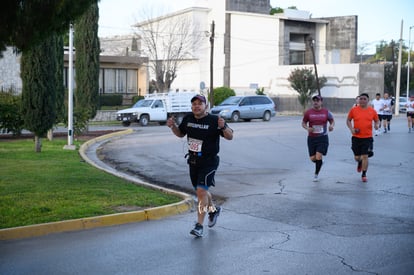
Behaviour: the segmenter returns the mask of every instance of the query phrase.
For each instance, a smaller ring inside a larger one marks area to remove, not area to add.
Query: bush
[[[17,136],[20,135],[23,128],[24,121],[21,112],[21,95],[14,95],[12,90],[8,91],[0,91],[0,131],[8,133],[11,132],[12,134]]]
[[[104,95],[100,95],[100,106],[118,106],[122,105],[123,97],[121,94],[106,94]]]
[[[235,93],[233,89],[226,87],[218,87],[220,88],[216,88],[213,90],[214,96],[214,106],[217,106],[227,98],[231,96],[235,96]]]
[[[255,93],[258,95],[265,95],[264,91],[264,87],[260,88],[257,88]]]

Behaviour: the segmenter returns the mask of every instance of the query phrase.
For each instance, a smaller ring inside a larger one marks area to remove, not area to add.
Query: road
[[[0,274],[354,274],[413,274],[414,266],[414,145],[414,134],[408,134],[405,115],[393,118],[390,133],[375,137],[374,148],[375,156],[369,160],[368,183],[361,182],[350,148],[350,132],[345,128],[345,115],[336,115],[336,129],[330,135],[330,147],[317,183],[312,182],[314,166],[308,159],[306,144],[306,133],[300,126],[300,117],[278,116],[269,122],[230,123],[234,133],[234,140],[221,142],[220,165],[216,178],[217,186],[211,190],[223,209],[216,226],[211,229],[205,228],[205,237],[196,239],[189,234],[197,214],[192,212],[160,220],[122,225],[76,232],[55,234],[36,238],[0,242]],[[141,127],[133,124],[134,133],[100,144],[87,154],[94,155],[96,150],[105,164],[129,174],[148,179],[155,183],[191,192],[185,158],[185,140],[174,137],[166,126]]]

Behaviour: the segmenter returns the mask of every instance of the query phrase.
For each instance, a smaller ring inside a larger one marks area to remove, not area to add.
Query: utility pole
[[[403,38],[402,40],[403,32],[403,19],[401,22],[401,28],[399,46],[398,64],[397,73],[397,82],[396,86],[395,105],[395,115],[398,116],[399,114],[399,99],[400,93],[401,71],[402,53],[402,44]]]
[[[213,107],[214,103],[213,83],[213,68],[214,50],[214,44],[215,28],[215,24],[213,19],[211,26],[210,37],[211,52],[210,53],[210,109]]]
[[[318,92],[318,95],[321,96],[320,89],[319,80],[317,70],[315,55],[315,51],[314,48],[315,41],[316,40],[312,39],[310,41],[311,52],[312,50],[313,62],[315,71],[316,83],[317,88]]]
[[[74,150],[77,147],[73,145],[73,26],[71,22],[69,30],[69,54],[68,75],[68,144],[64,146],[64,149]]]
[[[411,29],[414,28],[414,26],[410,26],[409,29],[409,35],[408,50],[408,54],[407,71],[407,84],[406,95],[407,103],[409,98],[409,93],[410,75],[410,64],[411,46]]]

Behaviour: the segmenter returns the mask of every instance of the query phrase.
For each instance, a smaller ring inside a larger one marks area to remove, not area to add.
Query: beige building
[[[111,38],[107,39],[101,39],[101,44],[105,46],[101,51],[100,59],[99,94],[120,94],[124,95],[126,99],[130,98],[135,95],[145,95],[148,90],[148,79],[147,68],[148,58],[139,56],[137,40],[134,36],[123,36],[116,39]],[[3,54],[3,58],[0,59],[0,90],[7,90],[12,89],[19,93],[22,89],[22,81],[20,77],[20,54],[14,52],[10,46]],[[65,50],[64,59],[64,84],[67,89],[68,86],[68,54]],[[74,62],[76,62],[76,54],[74,54]]]

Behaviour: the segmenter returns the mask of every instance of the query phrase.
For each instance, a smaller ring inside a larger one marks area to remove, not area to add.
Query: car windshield
[[[134,108],[139,107],[147,107],[151,106],[151,105],[153,101],[154,100],[150,100],[142,99],[140,100],[134,104],[133,108],[134,106]]]
[[[228,98],[223,101],[220,105],[220,106],[229,105],[235,105],[239,104],[239,103],[241,99],[241,97],[232,96]]]
[[[405,103],[407,100],[405,97],[400,97],[399,99],[400,103],[403,102]]]

